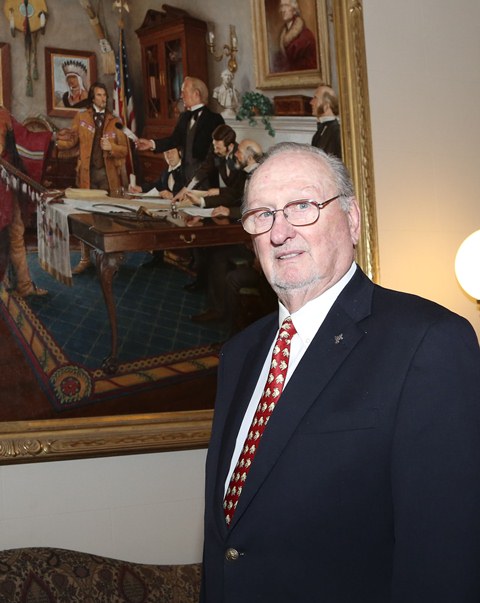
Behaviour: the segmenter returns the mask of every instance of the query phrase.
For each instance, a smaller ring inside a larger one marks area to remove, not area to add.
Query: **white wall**
[[[205,450],[21,465],[0,467],[0,548],[5,549],[26,546],[51,546],[91,552],[116,558],[147,563],[192,563],[201,559]]]
[[[456,249],[466,235],[480,227],[480,173],[476,146],[480,138],[480,122],[477,105],[480,96],[479,43],[480,3],[476,0],[402,0],[364,0],[380,246],[381,280],[387,286],[415,292],[438,301],[471,319],[480,334],[480,318],[473,302],[462,293],[455,280],[452,267]],[[129,559],[157,563],[198,561],[201,555],[201,521],[203,510],[203,472],[205,450],[173,453],[0,467],[0,547],[5,548],[28,545],[56,545]],[[206,16],[216,13],[217,23],[236,23],[240,41],[249,37],[250,19],[247,2],[207,0],[197,7]],[[245,70],[252,64],[249,52],[241,56],[240,78],[246,81]],[[186,8],[193,5],[185,0],[171,3]],[[158,8],[162,2],[154,0],[149,7]],[[52,7],[59,7],[59,0],[51,0]]]
[[[480,92],[480,39],[478,28],[480,21],[480,3],[476,0],[421,0],[364,0],[368,72],[371,110],[380,250],[381,281],[385,286],[413,292],[437,301],[470,319],[480,337],[480,315],[474,301],[461,290],[454,275],[454,258],[459,245],[468,234],[480,228],[480,178],[479,159],[480,121],[478,107]]]

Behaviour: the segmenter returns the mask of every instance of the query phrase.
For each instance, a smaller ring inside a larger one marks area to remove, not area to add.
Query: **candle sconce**
[[[230,25],[230,44],[225,44],[222,50],[217,54],[215,43],[215,27],[213,23],[208,23],[207,43],[208,49],[216,61],[220,61],[224,56],[229,58],[228,59],[227,67],[233,75],[237,70],[237,64],[236,57],[238,50],[238,41],[234,25]]]

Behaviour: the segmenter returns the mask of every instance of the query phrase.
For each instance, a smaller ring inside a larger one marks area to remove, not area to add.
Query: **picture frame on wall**
[[[11,68],[10,45],[7,43],[0,42],[0,106],[2,106],[11,111]]]
[[[250,0],[255,44],[254,51],[256,78],[256,85],[258,89],[316,87],[321,82],[331,82],[330,71],[330,53],[327,0],[298,0],[299,14],[295,15],[292,7],[281,5],[280,0]],[[293,17],[293,22],[288,21]]]
[[[45,48],[46,92],[47,115],[51,116],[66,117],[73,117],[75,113],[86,108],[88,104],[88,91],[91,84],[96,81],[97,74],[96,57],[95,53],[87,51],[68,50],[53,48]]]

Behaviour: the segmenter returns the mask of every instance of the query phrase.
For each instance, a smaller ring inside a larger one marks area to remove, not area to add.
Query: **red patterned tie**
[[[231,523],[236,507],[261,438],[271,415],[281,395],[288,367],[291,340],[296,332],[290,316],[284,320],[280,329],[278,338],[273,349],[271,365],[266,385],[256,411],[242,450],[237,463],[231,477],[224,501],[224,510],[227,527]]]

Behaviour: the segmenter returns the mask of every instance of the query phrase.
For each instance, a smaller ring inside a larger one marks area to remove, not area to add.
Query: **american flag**
[[[124,40],[124,33],[122,28],[120,28],[118,54],[116,58],[116,75],[114,87],[114,112],[119,117],[123,124],[135,133],[136,129],[136,124],[133,97],[130,85],[126,47]],[[127,158],[127,169],[129,173],[133,173],[133,162],[129,143],[129,155]]]

